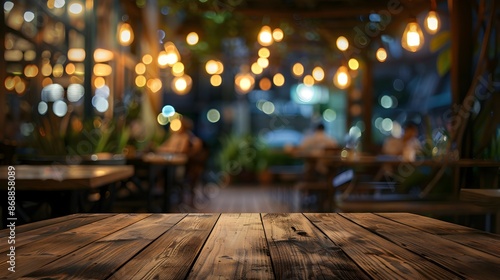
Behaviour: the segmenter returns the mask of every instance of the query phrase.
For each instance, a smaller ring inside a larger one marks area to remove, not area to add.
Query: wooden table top
[[[204,214],[77,214],[38,222],[17,227],[15,238],[15,273],[8,270],[9,262],[0,262],[0,278],[61,279],[71,277],[79,279],[334,279],[497,279],[500,268],[500,236],[414,214],[399,213],[238,213],[208,213]],[[7,244],[9,229],[0,231],[0,244]],[[8,254],[7,247],[2,247],[2,255]]]
[[[500,209],[500,189],[460,189],[460,199],[471,202],[475,202],[482,205],[487,206],[493,206]]]
[[[107,166],[109,165],[15,165],[15,182],[16,190],[70,190],[94,188],[129,178],[134,174],[134,170],[133,166],[125,165]],[[7,166],[0,166],[0,185],[7,185]]]

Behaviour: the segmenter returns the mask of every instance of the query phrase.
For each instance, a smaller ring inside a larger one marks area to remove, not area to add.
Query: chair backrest
[[[14,164],[14,159],[16,152],[16,145],[8,143],[2,142],[0,142],[0,165],[10,165]]]

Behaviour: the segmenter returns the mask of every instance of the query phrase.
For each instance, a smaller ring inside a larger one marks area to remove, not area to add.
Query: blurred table
[[[140,162],[145,163],[148,167],[148,180],[149,184],[148,201],[148,210],[155,212],[151,207],[152,203],[152,198],[154,194],[155,185],[158,179],[158,174],[162,174],[164,179],[163,186],[163,199],[162,212],[169,212],[171,205],[170,201],[171,191],[175,183],[175,171],[177,167],[183,166],[188,162],[188,158],[185,154],[173,153],[148,153],[140,156]]]
[[[471,202],[478,205],[486,208],[491,209],[495,212],[495,228],[496,228],[495,232],[500,233],[500,189],[460,189],[460,198],[462,201]],[[485,227],[489,230],[489,224]]]
[[[111,186],[115,183],[129,178],[134,174],[134,170],[133,166],[121,165],[112,166],[104,165],[13,165],[15,173],[13,180],[15,184],[16,198],[20,200],[22,194],[30,194],[37,199],[44,199],[53,200],[56,206],[61,206],[62,214],[75,213],[79,211],[78,202],[78,197],[79,191],[85,191],[98,190],[100,193],[99,201],[103,204],[104,199],[109,198],[110,202],[114,197],[114,190]],[[7,186],[8,182],[8,166],[0,166],[0,185]],[[55,193],[63,193],[68,194],[67,200],[58,201]],[[2,206],[5,207],[6,200],[2,200]]]
[[[63,278],[92,279],[497,279],[500,268],[500,236],[422,216],[404,213],[285,213],[277,214],[255,213],[208,213],[204,214],[78,214],[16,227],[16,242],[15,246],[16,272],[9,272],[9,262],[1,262],[0,278],[47,279]],[[0,234],[0,242],[6,244],[10,231],[4,229]]]
[[[436,173],[444,171],[446,167],[453,168],[454,174],[453,178],[454,196],[458,197],[461,188],[458,177],[460,168],[476,168],[491,169],[495,177],[494,184],[498,183],[497,177],[500,166],[500,161],[477,159],[430,159],[418,158],[414,161],[404,161],[400,156],[376,155],[359,155],[346,153],[345,155],[339,154],[332,155],[327,153],[319,154],[295,153],[294,156],[306,160],[316,160],[320,159],[329,165],[334,172],[343,167],[356,169],[357,168],[391,166],[394,170],[395,181],[402,181],[419,167],[426,166],[434,168]],[[422,190],[419,196],[422,198],[426,197],[435,186],[437,182],[433,178],[429,178],[429,182]],[[357,181],[357,172],[352,172],[352,182]],[[348,192],[355,186],[351,183],[347,190]]]
[[[98,188],[111,183],[126,179],[133,175],[134,170],[132,166],[124,165],[117,166],[99,165],[15,165],[15,182],[16,190],[32,190],[45,191],[68,190],[89,189]],[[7,166],[0,167],[0,184],[7,185]]]

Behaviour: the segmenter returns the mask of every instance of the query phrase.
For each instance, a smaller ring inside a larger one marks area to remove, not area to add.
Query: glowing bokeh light
[[[199,39],[199,37],[197,33],[195,32],[190,32],[186,37],[186,42],[190,45],[196,45],[198,43]]]
[[[220,113],[217,109],[209,109],[206,116],[208,121],[212,123],[215,123],[219,121],[221,116]]]
[[[56,116],[61,117],[65,116],[68,110],[68,106],[67,105],[64,101],[60,100],[58,100],[53,103],[52,108],[53,111]]]
[[[336,112],[332,109],[329,108],[324,111],[322,115],[324,120],[328,122],[334,122],[337,116]]]
[[[300,63],[298,62],[294,64],[292,68],[292,72],[295,77],[299,77],[303,75],[304,71],[304,66]]]
[[[222,83],[222,77],[219,75],[212,75],[210,78],[210,82],[212,86],[217,87],[221,85]]]
[[[162,114],[166,117],[172,117],[176,112],[174,107],[170,105],[165,105],[162,109]]]
[[[285,81],[285,77],[280,73],[276,73],[273,77],[273,81],[274,85],[278,86],[279,87],[284,85]]]
[[[349,43],[346,37],[342,36],[339,36],[336,41],[336,45],[339,50],[344,51],[348,49],[349,47]]]
[[[170,122],[170,130],[175,131],[173,132],[178,131],[181,129],[182,125],[182,123],[180,119],[175,119]]]

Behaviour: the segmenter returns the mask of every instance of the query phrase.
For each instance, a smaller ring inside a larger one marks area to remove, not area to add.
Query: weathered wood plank
[[[494,234],[471,228],[451,223],[413,214],[403,213],[380,213],[379,215],[392,220],[405,224],[423,231],[428,232],[467,246],[477,249],[495,256],[500,257],[500,235]]]
[[[332,279],[336,278],[345,279],[368,279],[367,275],[349,259],[349,258],[342,250],[315,227],[302,214],[296,213],[288,214],[262,214],[262,218],[271,256],[276,279]]]
[[[109,279],[184,279],[188,273],[191,266],[209,235],[220,214],[190,214],[184,218],[172,228],[161,236],[112,275]]]
[[[374,279],[456,279],[457,275],[450,272],[432,263],[428,262],[422,257],[415,254],[377,235],[373,234],[369,231],[355,224],[341,216],[329,214],[307,214],[306,212],[305,216],[331,239],[336,244],[361,268]]]
[[[80,214],[74,214],[70,215],[64,216],[43,220],[26,224],[20,225],[16,228],[16,233],[18,234],[35,229],[41,228],[42,227],[47,226],[65,221],[73,219],[80,217]],[[3,233],[7,230],[1,230],[0,233],[0,237],[6,236]]]
[[[272,268],[260,215],[257,213],[228,214],[222,214],[212,232],[203,249],[197,259],[187,279],[274,279]]]
[[[140,251],[182,219],[187,214],[174,214],[170,215],[152,215],[131,225],[121,229],[82,248],[51,263],[46,265],[38,270],[26,275],[26,278],[48,279],[59,278],[64,279],[68,278],[77,279],[104,279],[108,277]]]
[[[366,213],[342,213],[341,215],[400,246],[409,250],[456,273],[461,277],[475,279],[497,279],[500,268],[500,258],[491,255],[480,251],[454,242],[433,234],[421,231],[416,229],[374,214]]]
[[[71,215],[69,219],[65,220],[61,219],[56,223],[41,223],[38,228],[31,226],[29,231],[23,230],[20,232],[16,230],[19,228],[16,228],[15,244],[17,247],[33,242],[51,235],[70,230],[111,216],[111,214],[100,214],[96,215],[80,215],[79,216]],[[5,238],[0,238],[0,244],[7,244],[7,237],[3,237]]]
[[[22,246],[16,247],[16,258],[19,262],[16,262],[15,273],[17,279],[40,268],[47,264],[60,258],[103,237],[130,225],[149,216],[151,214],[117,214],[117,215],[92,223],[64,232],[52,235],[34,242]],[[12,273],[6,269],[10,266],[6,261],[0,264],[0,278],[7,277],[12,277]]]

